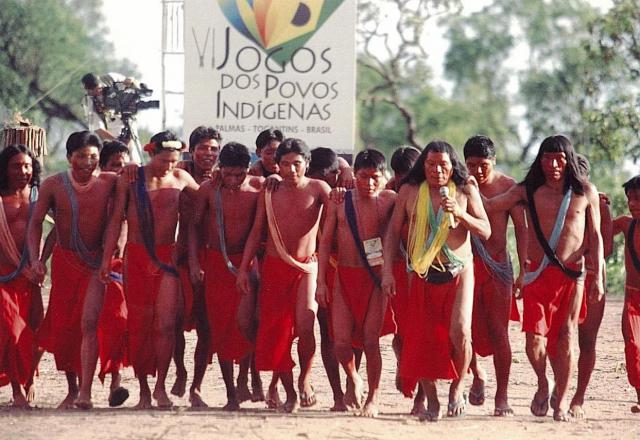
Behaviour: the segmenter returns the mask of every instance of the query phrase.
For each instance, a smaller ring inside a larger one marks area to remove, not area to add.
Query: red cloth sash
[[[80,352],[82,339],[81,328],[81,323],[85,297],[87,289],[93,270],[80,259],[75,252],[56,245],[53,251],[51,266],[51,287],[48,306],[44,320],[38,332],[38,343],[40,347],[54,355],[57,369],[61,371],[71,372],[81,375],[81,363]]]
[[[558,267],[550,264],[534,281],[524,287],[523,292],[523,331],[533,333],[547,337],[547,351],[550,356],[555,356],[557,352],[557,343],[560,330],[569,318],[569,309],[576,287],[576,281],[568,276]],[[580,268],[580,265],[565,265],[569,268]],[[535,271],[537,266],[533,265],[529,271]]]
[[[432,284],[414,276],[410,282],[410,290],[407,311],[406,330],[404,335],[400,366],[400,375],[403,379],[403,393],[410,397],[419,379],[435,380],[440,379],[454,379],[458,377],[452,358],[452,348],[449,336],[452,310],[460,280],[459,276],[445,284]]]
[[[223,255],[218,251],[209,249],[206,253],[206,258],[204,267],[205,275],[205,300],[210,331],[210,354],[217,353],[220,359],[227,361],[234,361],[238,362],[248,355],[253,348],[252,344],[245,338],[239,328],[237,318],[238,310],[241,300],[241,296],[236,287],[236,278],[228,269]],[[239,268],[242,258],[242,254],[228,256],[233,265]]]
[[[145,375],[155,376],[157,370],[155,348],[156,319],[155,314],[155,305],[161,282],[164,276],[172,276],[159,268],[149,256],[143,244],[128,242],[125,251],[124,276],[124,288],[128,313],[128,354],[130,363],[133,367],[136,376]],[[155,249],[158,259],[165,264],[170,264],[175,244],[169,245],[157,245]]]
[[[262,267],[261,287],[259,294],[259,319],[255,353],[256,368],[261,371],[290,372],[295,365],[291,355],[291,348],[295,335],[295,314],[298,288],[302,277],[307,274],[274,256],[265,255]]]
[[[339,282],[341,287],[340,291],[347,307],[353,318],[353,322],[352,343],[354,347],[363,348],[363,333],[365,320],[367,315],[372,293],[382,295],[382,291],[374,292],[376,287],[367,269],[363,267],[349,267],[339,266],[337,270]],[[396,328],[391,307],[387,304],[380,333],[381,336],[395,333]]]
[[[39,287],[31,282],[24,275],[20,275],[8,283],[0,283],[0,386],[8,385],[11,381],[18,381],[23,387],[31,377],[36,346],[35,335],[29,321],[32,308],[32,302],[40,296]],[[13,272],[16,267],[2,266],[0,270],[0,274],[5,275]]]

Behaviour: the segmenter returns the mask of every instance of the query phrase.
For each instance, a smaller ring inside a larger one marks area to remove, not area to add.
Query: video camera
[[[103,97],[102,104],[104,108],[111,111],[115,114],[119,114],[125,116],[135,115],[138,111],[153,108],[159,108],[161,103],[157,100],[152,100],[144,101],[143,98],[151,96],[154,90],[148,88],[145,84],[141,83],[138,87],[132,85],[128,85],[123,82],[114,82],[113,84],[103,88],[102,93]]]

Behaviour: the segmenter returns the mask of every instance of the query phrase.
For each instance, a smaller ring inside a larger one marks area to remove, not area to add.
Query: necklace
[[[92,174],[88,182],[84,183],[80,183],[75,180],[71,171],[72,170],[68,170],[67,172],[71,183],[75,191],[79,193],[84,193],[89,191],[93,186],[98,179]]]

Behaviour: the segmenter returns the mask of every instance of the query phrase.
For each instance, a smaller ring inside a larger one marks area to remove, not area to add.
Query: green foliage
[[[4,0],[0,12],[0,66],[0,108],[7,116],[11,113],[32,108],[24,115],[41,125],[47,126],[52,120],[83,123],[83,117],[80,101],[84,93],[79,78],[86,72],[120,71],[126,74],[132,74],[132,64],[113,60],[113,48],[103,39],[104,30],[94,24],[101,22],[99,9],[102,1],[54,0]]]

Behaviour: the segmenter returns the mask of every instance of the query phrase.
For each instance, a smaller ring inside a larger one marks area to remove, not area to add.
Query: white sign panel
[[[355,45],[356,0],[186,0],[185,5],[185,73],[184,118],[185,138],[198,125],[213,126],[221,131],[225,141],[238,141],[253,149],[258,133],[268,128],[278,128],[288,137],[302,138],[310,147],[328,146],[345,153],[353,152],[355,128],[355,80],[356,70]]]

